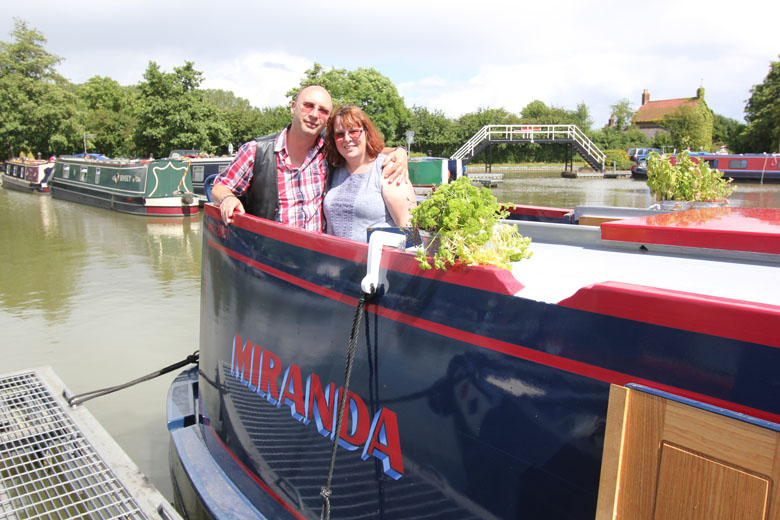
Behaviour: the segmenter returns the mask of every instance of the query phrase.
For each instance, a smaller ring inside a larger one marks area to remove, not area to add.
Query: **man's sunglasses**
[[[316,108],[319,119],[324,120],[328,118],[331,111],[321,106],[318,106],[313,103],[309,102],[302,102],[301,105],[301,112],[308,114],[309,113]]]

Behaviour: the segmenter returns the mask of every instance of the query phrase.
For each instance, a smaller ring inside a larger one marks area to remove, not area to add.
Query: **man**
[[[239,148],[236,158],[226,170],[217,177],[212,188],[212,201],[219,206],[223,221],[227,224],[232,223],[234,213],[248,213],[310,231],[323,231],[322,214],[322,204],[328,171],[328,165],[322,152],[324,141],[321,135],[333,107],[331,97],[327,90],[320,86],[309,86],[301,90],[292,102],[291,111],[293,118],[291,125],[279,133],[248,142]],[[408,180],[406,151],[401,148],[382,151],[389,154],[384,163],[384,176],[396,180]],[[238,196],[244,196],[245,208]]]

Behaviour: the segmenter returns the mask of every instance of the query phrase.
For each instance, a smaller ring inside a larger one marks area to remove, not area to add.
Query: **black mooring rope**
[[[63,397],[70,406],[76,406],[88,400],[108,394],[160,376],[189,364],[197,364],[199,360],[199,351],[196,351],[185,359],[154,372],[123,384],[92,391],[76,395],[70,395],[68,391],[63,391]]]
[[[334,472],[335,462],[340,432],[344,414],[354,358],[356,349],[356,345],[359,332],[360,323],[365,305],[375,295],[375,289],[372,284],[371,289],[372,293],[362,293],[357,305],[347,348],[344,385],[338,408],[334,439],[332,447],[330,463],[326,485],[321,490],[320,494],[323,499],[321,515],[321,520],[329,520],[331,509],[330,502],[332,477]]]

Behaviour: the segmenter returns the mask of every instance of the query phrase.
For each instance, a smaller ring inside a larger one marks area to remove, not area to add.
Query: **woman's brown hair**
[[[325,156],[329,163],[335,166],[343,166],[345,162],[344,158],[339,154],[335,143],[334,130],[335,122],[337,118],[341,118],[341,124],[344,129],[356,127],[363,127],[366,138],[366,152],[370,159],[375,159],[385,146],[384,139],[368,116],[358,107],[353,105],[342,105],[330,116],[327,126],[327,133],[324,151]]]

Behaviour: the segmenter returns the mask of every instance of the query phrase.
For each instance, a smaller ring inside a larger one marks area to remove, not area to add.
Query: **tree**
[[[353,104],[361,108],[371,119],[389,145],[405,144],[405,132],[409,127],[409,112],[397,90],[390,80],[372,68],[359,68],[353,71],[333,68],[326,72],[320,64],[316,63],[307,72],[299,87],[288,92],[287,95],[292,98],[304,87],[312,85],[319,85],[327,89],[331,95],[335,107],[344,104]]]
[[[0,128],[0,156],[6,158],[24,151],[45,156],[70,152],[80,141],[82,129],[77,114],[77,99],[70,89],[68,82],[54,70],[61,58],[46,51],[43,46],[47,41],[39,31],[28,28],[26,22],[15,18],[12,32],[13,43],[0,42],[0,112],[4,120]]]
[[[671,133],[672,145],[679,150],[687,149],[696,151],[701,150],[710,150],[712,146],[713,114],[701,100],[696,106],[680,106],[673,114],[664,116],[660,125]]]
[[[741,136],[743,151],[748,151],[756,153],[780,151],[780,61],[772,61],[770,65],[769,71],[763,82],[751,88],[751,95],[745,108],[745,118],[747,122],[747,126]]]
[[[257,137],[268,135],[279,131],[289,124],[292,120],[290,108],[285,106],[267,107],[260,109],[252,106],[248,100],[235,96],[232,92],[213,89],[203,90],[205,100],[215,106],[220,112],[228,128],[228,135],[227,142],[237,146]]]
[[[455,139],[455,130],[453,122],[440,110],[431,111],[424,107],[414,106],[411,110],[410,127],[415,133],[412,148],[416,151],[426,154],[430,151],[431,155],[438,157],[447,157],[454,153],[461,144]]]
[[[138,124],[134,136],[136,145],[141,155],[167,156],[172,149],[199,149],[211,153],[215,152],[217,148],[226,146],[229,135],[228,129],[215,106],[205,101],[203,92],[197,88],[202,81],[202,73],[194,69],[192,62],[187,61],[184,66],[174,68],[174,73],[163,73],[155,62],[150,62],[139,88],[139,99]]]
[[[726,146],[729,150],[733,152],[737,150],[739,146],[739,140],[740,134],[745,130],[745,125],[734,119],[723,116],[718,114],[714,114],[713,125],[713,145],[717,147]]]
[[[627,98],[623,98],[613,105],[611,105],[611,118],[613,118],[615,122],[615,127],[619,130],[624,130],[629,127],[635,114],[635,111],[631,109],[630,102]]]
[[[84,125],[86,133],[97,136],[88,141],[89,149],[113,157],[132,157],[136,155],[133,137],[137,125],[136,112],[137,101],[135,91],[128,87],[124,87],[114,80],[107,77],[95,76],[77,87],[77,94],[84,106]]]

